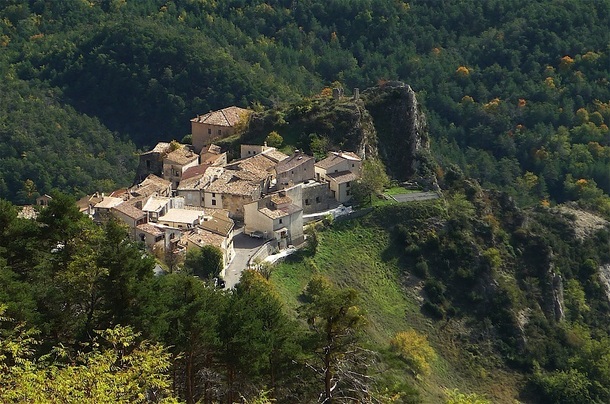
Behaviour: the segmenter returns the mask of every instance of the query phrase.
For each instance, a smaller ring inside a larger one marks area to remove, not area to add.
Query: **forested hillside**
[[[610,1],[466,0],[455,2],[419,0],[250,0],[7,0],[0,2],[0,385],[0,402],[53,401],[69,396],[77,402],[286,402],[475,403],[520,401],[558,403],[610,402],[610,383],[610,258],[608,224],[610,217],[610,100]],[[378,200],[368,216],[336,223],[328,219],[308,230],[309,245],[281,265],[247,274],[233,292],[218,290],[185,272],[153,276],[154,262],[116,221],[97,226],[72,205],[80,195],[130,185],[139,150],[188,135],[192,116],[233,104],[255,110],[241,140],[262,141],[271,130],[279,133],[287,150],[298,147],[322,158],[328,149],[359,147],[365,137],[396,180],[410,179],[414,162],[443,187],[441,200],[404,205]],[[390,116],[408,108],[405,87],[413,89],[422,112],[418,121],[432,150],[424,156],[403,151],[411,145],[400,130],[403,117]],[[18,218],[15,204],[31,203],[37,195],[53,192],[54,199],[35,221]],[[334,101],[331,89],[341,87],[348,96]],[[349,99],[359,87],[360,100]]]
[[[63,107],[79,121],[82,113],[97,117],[104,126],[141,146],[149,146],[160,140],[180,139],[190,131],[188,119],[199,113],[233,104],[244,106],[270,106],[318,93],[324,86],[343,85],[349,93],[353,87],[365,88],[387,80],[401,80],[412,86],[426,111],[436,156],[443,168],[455,163],[486,186],[503,188],[529,205],[540,200],[596,199],[600,190],[610,192],[608,129],[610,102],[607,28],[610,24],[609,2],[491,1],[438,2],[366,1],[191,1],[32,1],[5,1],[0,9],[1,71],[11,87],[14,80],[24,80],[39,93],[39,86],[50,86]],[[0,195],[14,199],[25,176],[3,166],[3,178],[11,178]],[[46,180],[30,177],[43,193],[53,186],[74,192],[61,178]],[[95,180],[123,180],[103,173],[91,173]],[[9,121],[3,125],[8,133],[18,132],[19,123]],[[72,135],[81,130],[77,127],[68,130]],[[45,133],[36,132],[36,138],[47,137]],[[94,188],[90,180],[86,190]]]

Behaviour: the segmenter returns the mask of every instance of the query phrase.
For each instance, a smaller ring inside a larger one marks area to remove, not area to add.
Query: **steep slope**
[[[364,90],[361,97],[347,96],[332,97],[323,95],[305,99],[299,102],[253,114],[246,130],[238,141],[245,142],[261,143],[270,132],[277,131],[283,138],[285,144],[298,148],[321,158],[330,150],[349,150],[357,152],[363,158],[381,158],[391,176],[398,180],[416,179],[428,188],[438,189],[435,174],[435,164],[430,156],[430,145],[425,117],[411,87],[401,82],[390,82]]]

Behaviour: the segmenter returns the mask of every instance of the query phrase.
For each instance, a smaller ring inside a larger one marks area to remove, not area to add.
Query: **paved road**
[[[439,198],[439,194],[435,192],[416,192],[412,193],[392,195],[392,198],[398,202],[405,202],[425,200],[435,199]]]
[[[234,243],[235,255],[232,261],[226,270],[224,279],[226,283],[226,288],[233,288],[239,281],[242,271],[246,269],[248,260],[257,250],[260,246],[264,244],[265,240],[250,237],[242,232],[234,236],[233,241]]]

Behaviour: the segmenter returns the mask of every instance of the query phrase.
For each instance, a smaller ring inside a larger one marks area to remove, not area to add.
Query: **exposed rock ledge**
[[[610,223],[601,217],[582,210],[567,206],[561,206],[557,209],[562,213],[574,217],[574,231],[576,239],[582,240],[596,232],[598,230],[608,227]]]

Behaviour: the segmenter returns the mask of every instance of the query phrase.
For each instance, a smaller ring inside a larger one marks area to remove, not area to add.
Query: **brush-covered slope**
[[[607,401],[610,397],[604,386],[610,382],[603,357],[610,352],[607,319],[610,307],[600,267],[610,262],[608,222],[600,218],[577,225],[579,209],[542,207],[525,211],[518,208],[506,194],[482,190],[475,182],[460,178],[454,181],[444,200],[378,207],[365,217],[336,222],[315,230],[316,248],[285,261],[271,275],[289,307],[296,307],[307,281],[315,274],[323,274],[342,287],[352,287],[360,292],[360,304],[367,314],[365,345],[384,353],[381,367],[386,369],[389,385],[394,378],[408,381],[418,390],[420,401],[433,403],[442,402],[447,387],[484,394],[493,402],[511,402],[516,399],[526,402],[569,402],[573,398]],[[438,355],[429,376],[411,378],[409,365],[393,358],[388,342],[397,333],[406,329],[414,329],[426,335]]]

